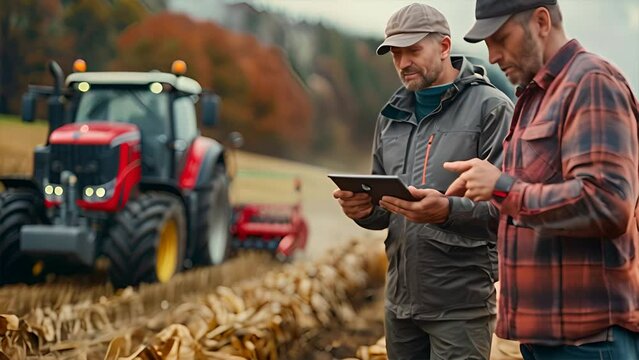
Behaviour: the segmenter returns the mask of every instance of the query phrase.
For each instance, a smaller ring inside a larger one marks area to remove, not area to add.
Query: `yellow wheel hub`
[[[178,227],[175,219],[171,219],[166,222],[160,233],[160,237],[156,255],[156,271],[157,277],[160,282],[168,282],[177,270],[179,246]]]
[[[37,277],[38,276],[41,274],[44,268],[44,262],[41,260],[38,261],[33,264],[32,269],[32,275]]]

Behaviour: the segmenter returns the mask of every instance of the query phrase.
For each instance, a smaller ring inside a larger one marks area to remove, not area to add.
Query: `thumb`
[[[446,170],[458,173],[462,173],[468,170],[472,167],[472,160],[466,160],[466,161],[444,162],[443,166]]]
[[[456,196],[463,197],[466,191],[466,181],[464,180],[460,177],[461,178],[458,178],[450,185],[446,191],[445,195],[448,196]]]
[[[421,199],[427,196],[429,194],[428,193],[426,189],[419,189],[411,185],[412,186],[408,186],[408,189],[412,196],[417,199]]]

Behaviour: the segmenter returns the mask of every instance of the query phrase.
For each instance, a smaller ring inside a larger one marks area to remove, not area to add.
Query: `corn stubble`
[[[22,316],[0,314],[0,359],[106,359],[110,360],[191,359],[269,359],[294,358],[296,352],[315,334],[336,324],[346,323],[357,319],[352,303],[364,290],[382,285],[386,267],[385,256],[382,248],[371,247],[371,243],[354,241],[345,246],[329,251],[323,259],[286,265],[267,272],[254,265],[252,271],[263,276],[213,288],[215,282],[201,270],[182,274],[167,284],[157,284],[135,289],[128,288],[111,296],[100,296],[97,301],[85,300],[78,303],[59,306],[38,308]],[[366,349],[370,355],[377,344]]]

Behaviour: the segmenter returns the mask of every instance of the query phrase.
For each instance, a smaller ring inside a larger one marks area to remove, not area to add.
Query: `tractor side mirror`
[[[36,106],[36,95],[29,91],[24,94],[22,98],[22,120],[25,122],[32,122],[35,120]]]
[[[215,126],[217,124],[220,105],[220,99],[217,95],[210,93],[204,93],[200,99],[201,105],[202,122],[204,126],[209,127]]]
[[[61,96],[54,96],[49,97],[48,103],[48,107],[50,126],[50,132],[60,127],[64,124],[64,104]]]

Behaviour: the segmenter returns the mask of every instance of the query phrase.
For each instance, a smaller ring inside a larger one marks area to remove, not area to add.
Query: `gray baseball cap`
[[[476,3],[475,15],[476,21],[464,38],[467,42],[474,43],[480,42],[495,33],[499,28],[505,24],[512,15],[524,11],[547,5],[556,5],[558,0],[477,0]]]
[[[377,54],[382,55],[387,53],[391,47],[407,47],[412,45],[423,39],[427,35],[431,33],[439,33],[450,36],[450,31],[448,23],[443,14],[433,7],[423,4],[414,3],[400,9],[389,18],[385,31],[385,40],[377,49]]]

